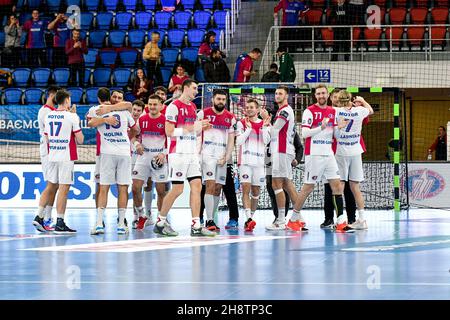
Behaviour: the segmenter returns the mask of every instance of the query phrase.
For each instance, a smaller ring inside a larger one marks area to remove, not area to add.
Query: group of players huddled
[[[326,86],[320,85],[315,89],[316,102],[302,113],[301,135],[304,148],[304,175],[302,189],[298,193],[293,182],[293,169],[299,165],[294,141],[298,138],[293,108],[288,104],[289,88],[280,85],[275,92],[276,113],[271,114],[255,99],[246,99],[240,119],[228,110],[227,92],[219,89],[213,91],[212,107],[198,111],[193,101],[198,93],[198,84],[189,78],[182,85],[182,94],[166,106],[167,92],[163,87],[155,88],[155,93],[149,97],[147,103],[137,100],[132,103],[123,101],[123,92],[102,88],[98,90],[98,105],[90,108],[86,116],[88,126],[97,129],[96,165],[95,170],[97,220],[90,234],[96,235],[105,233],[104,217],[110,185],[118,185],[118,206],[117,234],[126,234],[130,231],[125,217],[128,199],[128,187],[132,185],[134,217],[131,228],[141,230],[150,225],[154,225],[153,232],[167,236],[177,236],[167,217],[175,201],[183,192],[185,180],[190,184],[190,204],[192,215],[191,236],[214,236],[221,230],[214,221],[214,213],[218,208],[221,190],[227,179],[227,163],[233,163],[233,152],[237,153],[239,178],[242,189],[242,200],[245,217],[245,231],[250,232],[256,227],[255,215],[261,190],[266,183],[266,175],[271,171],[270,193],[278,216],[265,230],[306,231],[306,224],[300,210],[318,182],[327,182],[325,202],[326,216],[321,228],[331,228],[338,232],[352,232],[356,229],[368,229],[364,216],[364,199],[358,184],[364,179],[361,155],[365,150],[361,135],[362,124],[373,111],[370,105],[361,97],[354,97],[345,90],[332,92],[333,107],[328,106],[329,93]],[[47,185],[40,198],[38,212],[32,224],[41,232],[76,232],[65,224],[64,217],[69,189],[73,181],[74,162],[77,158],[77,148],[84,140],[75,106],[71,104],[70,92],[52,86],[48,91],[47,103],[39,110],[38,118],[41,141],[40,150],[43,172]],[[350,188],[358,209],[358,220],[354,215],[347,220],[343,208],[343,195],[345,186]],[[157,216],[152,216],[151,205],[153,182],[157,193]],[[290,219],[286,221],[286,195],[293,202],[293,212]],[[51,214],[56,195],[57,222],[53,224]],[[205,223],[199,219],[202,199],[206,216]],[[239,227],[237,221],[228,225]],[[335,224],[333,210],[338,215]],[[204,199],[200,198],[203,184]]]

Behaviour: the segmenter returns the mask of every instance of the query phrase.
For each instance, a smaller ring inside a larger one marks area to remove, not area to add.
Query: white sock
[[[156,223],[158,227],[162,227],[165,223],[167,218],[163,216],[162,217],[159,213],[158,218],[157,223]]]
[[[152,187],[152,191],[144,191],[144,196],[145,212],[148,217],[151,215],[151,210],[153,195],[153,189]]]
[[[364,220],[364,209],[358,209],[358,216],[359,220]]]
[[[46,208],[39,206],[38,209],[38,215],[40,218],[44,218],[44,209]]]
[[[204,200],[205,206],[205,210],[207,218],[207,220],[213,220],[214,212],[214,196],[210,194],[205,194]]]
[[[347,221],[346,214],[343,214],[338,217],[337,218],[337,224],[347,223]]]
[[[138,219],[140,215],[138,211],[138,208],[135,206],[133,206],[133,220],[138,220]]]
[[[47,205],[44,210],[45,212],[45,220],[48,220],[52,218],[52,211],[53,207],[48,205]]]
[[[125,215],[126,211],[126,208],[120,208],[118,209],[119,219],[119,226],[123,226],[124,224]]]
[[[57,218],[59,219],[63,219],[64,221],[64,213],[57,213]]]
[[[214,198],[214,208],[213,212],[214,214],[214,218],[217,218],[218,207],[220,199],[220,196],[213,196]]]
[[[144,217],[146,216],[144,210],[145,209],[141,206],[142,207],[137,207],[136,209],[136,213],[138,217]]]
[[[294,209],[293,208],[293,213],[290,220],[292,221],[296,221],[301,220],[299,221],[304,222],[304,219],[300,211],[298,211]]]
[[[97,220],[96,225],[99,226],[103,226],[103,217],[105,209],[106,208],[97,208]]]
[[[285,209],[284,207],[282,208],[278,208],[278,216],[277,221],[280,223],[284,223],[285,221]]]
[[[255,212],[256,211],[251,211],[251,218],[253,219]]]
[[[199,217],[195,217],[197,218],[192,218],[192,226],[194,229],[198,229],[201,228],[200,219]]]
[[[251,209],[244,209],[244,210],[247,220],[251,218]]]

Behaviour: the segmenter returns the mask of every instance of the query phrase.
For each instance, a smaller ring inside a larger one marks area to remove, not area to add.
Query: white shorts
[[[288,154],[284,153],[275,153],[277,154],[272,154],[272,177],[275,178],[286,178],[292,180],[293,178],[293,171],[292,162],[295,158],[295,156],[293,155]]]
[[[100,156],[96,156],[95,164],[94,177],[94,182],[96,183],[100,183]]]
[[[339,168],[340,176],[342,181],[351,181],[360,182],[364,181],[364,177],[362,159],[361,153],[360,155],[350,156],[344,156],[336,155],[336,160]]]
[[[48,162],[47,171],[48,181],[55,184],[64,184],[69,185],[73,184],[73,177],[74,161],[65,161],[63,162]]]
[[[124,156],[105,154],[101,154],[100,157],[101,166],[100,167],[100,185],[111,185],[115,184],[122,185],[129,185],[132,183],[131,178],[131,156]]]
[[[227,170],[227,166],[226,162],[223,166],[218,165],[217,163],[218,159],[208,158],[203,158],[201,167],[202,171],[202,178],[203,182],[206,181],[211,180],[215,180],[217,184],[225,185],[226,181]]]
[[[336,160],[334,155],[325,156],[319,155],[309,155],[305,157],[305,172],[303,182],[309,184],[314,184],[323,180],[323,178],[329,180],[336,179],[340,179],[339,170]]]
[[[265,170],[264,166],[259,167],[255,167],[246,165],[240,165],[239,168],[240,179],[240,183],[249,183],[253,186],[258,186],[262,187],[265,185],[266,179],[265,174]]]
[[[41,156],[41,162],[43,175],[44,181],[48,181],[48,165],[49,167],[48,155],[44,155],[46,156]]]
[[[132,179],[142,180],[146,185],[148,178],[151,178],[152,182],[163,183],[167,182],[168,178],[168,168],[167,163],[164,163],[163,167],[157,170],[153,169],[151,165],[138,164],[134,165],[134,167],[132,171]]]
[[[195,177],[201,177],[200,164],[199,158],[197,154],[181,154],[173,153],[168,155],[169,175],[169,181],[184,181],[188,178]]]

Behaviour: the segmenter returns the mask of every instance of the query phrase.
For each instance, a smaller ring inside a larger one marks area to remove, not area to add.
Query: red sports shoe
[[[137,224],[137,229],[139,230],[143,230],[145,228],[147,220],[149,219],[145,216],[144,217],[140,216]]]
[[[286,228],[287,230],[298,231],[306,231],[309,229],[305,228],[306,223],[299,220],[295,221],[289,220],[287,224],[286,223]]]
[[[250,218],[245,222],[245,223],[244,227],[245,231],[250,232],[252,232],[254,229],[256,225],[256,222]]]

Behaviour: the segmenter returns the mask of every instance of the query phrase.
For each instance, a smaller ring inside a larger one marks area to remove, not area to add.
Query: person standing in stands
[[[431,160],[430,156],[431,156],[433,151],[436,151],[435,160],[447,160],[447,135],[446,130],[444,126],[440,126],[439,129],[439,134],[433,144],[429,147],[428,152],[429,160]]]
[[[287,53],[285,48],[283,47],[279,47],[276,52],[278,57],[279,57],[280,71],[280,81],[283,82],[294,82],[296,77],[296,73],[294,64],[292,58],[289,53]]]
[[[205,62],[204,67],[205,78],[207,82],[211,83],[230,82],[230,72],[226,63],[222,58],[221,52],[217,49],[213,49],[211,53],[211,59]]]
[[[147,67],[147,78],[153,81],[155,85],[161,85],[163,82],[161,74],[159,65],[160,63],[160,59],[161,51],[158,44],[160,40],[160,34],[157,32],[152,32],[151,36],[151,40],[145,46],[143,52],[143,59],[146,63]]]
[[[70,71],[70,84],[76,86],[77,81],[77,72],[78,74],[79,86],[82,87],[84,86],[84,59],[83,54],[87,54],[88,50],[86,45],[86,41],[81,39],[79,30],[72,30],[72,39],[68,39],[65,44],[65,52],[68,59],[68,63]]]
[[[337,0],[337,3],[332,5],[331,12],[328,25],[349,26],[345,27],[334,28],[334,40],[333,50],[332,61],[338,61],[338,53],[344,53],[344,57],[345,61],[349,61],[350,57],[350,25],[352,21],[350,12],[348,4],[343,0]]]
[[[53,21],[48,24],[48,30],[53,30],[55,34],[53,40],[53,67],[63,67],[67,65],[67,60],[65,52],[65,44],[67,40],[70,36],[70,31],[67,25],[67,16],[63,13],[59,13]]]
[[[5,47],[3,50],[3,66],[15,67],[19,65],[20,49],[20,42],[22,30],[19,24],[19,20],[13,15],[10,15],[7,25],[4,27],[5,39]]]
[[[205,36],[204,40],[200,46],[199,48],[198,55],[203,63],[210,60],[212,53],[213,49],[218,49],[218,45],[215,43],[216,39],[216,33],[213,31],[209,31]]]
[[[28,64],[30,67],[34,67],[38,66],[45,67],[47,63],[45,55],[45,47],[44,33],[47,28],[47,23],[40,19],[38,10],[32,10],[32,18],[24,23],[23,27],[23,31],[27,32],[27,39],[25,47],[26,48]]]
[[[364,3],[368,1],[360,0],[349,0],[349,8],[351,16],[351,21],[353,25],[364,25],[365,23],[364,18],[365,10],[367,6],[367,5]]]
[[[255,61],[259,60],[262,54],[261,50],[259,48],[255,48],[250,52],[241,54],[237,59],[235,66],[235,70],[233,80],[233,82],[250,82],[250,77],[256,75],[257,71],[253,71],[253,65]]]
[[[264,74],[262,78],[261,77],[261,82],[280,82],[280,75],[278,72],[278,67],[276,63],[272,63],[270,66],[270,70]]]

